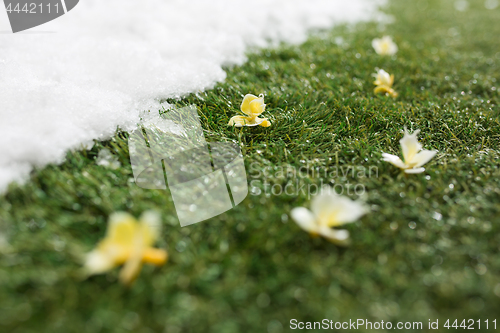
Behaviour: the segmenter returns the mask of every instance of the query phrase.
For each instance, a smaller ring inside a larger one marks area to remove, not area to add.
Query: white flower
[[[398,52],[398,48],[396,44],[395,44],[390,36],[385,36],[381,38],[382,39],[377,38],[372,41],[372,45],[376,52],[380,55],[393,55]]]
[[[384,70],[383,69],[379,69],[377,72],[377,73],[372,74],[376,79],[374,82],[375,85],[385,85],[390,87],[393,85],[394,79],[394,75],[391,75]]]
[[[373,82],[376,86],[375,90],[374,88],[374,93],[386,93],[395,98],[399,95],[398,94],[392,87],[392,86],[394,82],[394,76],[393,74],[391,75],[384,70],[380,69],[376,72],[378,73],[371,74],[377,79]]]
[[[314,197],[311,203],[311,209],[300,207],[294,208],[291,212],[291,216],[298,225],[304,230],[308,232],[312,235],[320,235],[339,245],[347,245],[349,240],[349,232],[345,230],[332,229],[332,228],[356,221],[367,211],[363,204],[357,201],[354,201],[346,197],[338,195],[331,187],[324,187],[319,195]]]
[[[426,170],[422,166],[434,157],[437,151],[423,150],[421,144],[417,141],[417,136],[420,130],[416,130],[413,134],[409,134],[405,126],[404,131],[404,137],[400,141],[403,153],[404,162],[397,156],[385,153],[382,154],[383,160],[392,164],[404,170],[405,173],[412,174],[421,173]]]

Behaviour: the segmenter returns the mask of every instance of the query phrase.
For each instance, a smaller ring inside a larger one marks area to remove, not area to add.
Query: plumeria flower
[[[374,88],[374,93],[386,93],[393,97],[397,97],[398,93],[393,89],[392,90],[392,86],[394,82],[394,75],[389,75],[385,70],[381,69],[379,69],[377,73],[371,74],[377,79],[373,82],[376,86],[375,90]]]
[[[395,44],[390,36],[385,36],[380,39],[376,38],[372,41],[372,45],[378,55],[393,55],[398,52],[398,48],[396,44]]]
[[[242,127],[245,126],[259,126],[268,127],[271,125],[270,121],[266,118],[259,118],[258,116],[264,112],[266,104],[264,104],[264,97],[262,93],[259,97],[250,94],[246,94],[241,105],[241,110],[246,116],[235,116],[231,118],[228,124],[230,126]]]
[[[349,241],[349,232],[345,230],[332,229],[336,227],[358,220],[361,216],[365,214],[367,210],[361,202],[352,200],[344,196],[340,196],[331,187],[324,187],[319,194],[315,196],[311,202],[311,210],[303,207],[294,208],[291,212],[291,216],[296,223],[304,230],[315,236],[321,235],[330,241],[338,245],[348,245]]]
[[[127,213],[123,212],[118,212],[114,213],[109,217],[108,226],[105,238],[100,242],[94,250],[87,254],[84,269],[88,275],[99,274],[107,271],[123,263],[123,267],[120,273],[120,281],[125,284],[129,284],[134,281],[139,273],[143,263],[150,263],[156,265],[163,265],[167,260],[168,256],[165,250],[154,248],[152,246],[160,234],[161,226],[161,220],[159,214],[153,211],[146,211],[141,215],[139,223],[134,217]]]
[[[391,154],[385,153],[382,154],[383,160],[392,164],[399,168],[403,169],[405,173],[412,174],[421,173],[426,170],[422,166],[434,157],[437,151],[423,150],[421,144],[417,141],[417,136],[421,130],[416,130],[413,134],[409,134],[405,126],[404,131],[404,137],[400,141],[403,153],[404,161],[403,161],[397,156]]]

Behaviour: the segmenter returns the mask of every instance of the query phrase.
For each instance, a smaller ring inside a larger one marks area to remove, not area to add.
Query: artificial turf
[[[395,18],[392,24],[365,23],[315,33],[301,46],[283,45],[251,54],[245,65],[228,69],[228,78],[213,89],[168,102],[178,106],[197,105],[207,141],[239,142],[245,157],[251,192],[236,208],[204,222],[180,228],[169,191],[140,189],[133,181],[126,133],[119,131],[110,141],[97,142],[92,150],[68,152],[66,162],[36,170],[25,185],[12,184],[0,201],[0,232],[3,236],[0,260],[0,332],[271,332],[290,332],[290,320],[307,321],[363,319],[371,320],[424,322],[439,320],[441,332],[447,319],[488,320],[500,326],[500,177],[499,165],[500,8],[487,10],[482,0],[470,1],[466,12],[455,10],[456,1],[445,0],[393,1],[383,10]],[[137,216],[150,208],[160,210],[165,228],[158,246],[168,249],[170,260],[163,268],[144,267],[136,283],[128,289],[117,282],[118,270],[82,280],[80,269],[82,258],[105,234],[107,218],[113,211],[127,211]],[[329,183],[333,185],[361,184],[365,190],[362,196],[371,210],[357,222],[346,226],[351,234],[351,245],[343,249],[321,238],[312,238],[293,222],[288,214],[293,207],[308,205],[308,193],[274,195],[264,181],[273,184],[307,186]],[[406,175],[381,159],[382,151],[400,155],[399,141],[403,127],[421,130],[420,141],[426,148],[440,151],[422,174]],[[271,128],[231,128],[226,125],[246,93],[265,94],[266,113],[272,122]],[[378,66],[394,74],[398,99],[373,94],[372,74]],[[384,57],[375,54],[370,41],[385,34],[393,36],[400,49],[396,56]],[[117,156],[123,167],[113,170],[96,164],[95,157],[104,146]],[[372,172],[358,172],[325,176],[312,170],[345,170],[349,167]],[[286,166],[307,171],[296,177],[278,174]]]

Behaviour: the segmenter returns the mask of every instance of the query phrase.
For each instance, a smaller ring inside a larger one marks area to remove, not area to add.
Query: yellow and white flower
[[[84,268],[87,274],[90,275],[103,273],[119,265],[124,264],[120,274],[120,281],[125,284],[129,284],[134,281],[139,273],[143,263],[150,263],[156,265],[162,265],[168,260],[168,253],[164,250],[151,247],[160,235],[161,229],[161,220],[159,214],[153,211],[146,211],[141,215],[139,223],[134,217],[127,213],[123,212],[118,212],[114,213],[109,217],[108,226],[105,238],[101,241],[94,250],[87,254]]]
[[[409,134],[405,126],[404,131],[404,137],[400,141],[403,153],[404,161],[403,161],[397,156],[391,154],[385,153],[382,154],[383,160],[392,164],[399,168],[403,169],[405,173],[412,174],[421,173],[426,170],[422,166],[432,159],[436,155],[437,151],[423,150],[421,144],[417,141],[417,136],[421,130],[416,130],[413,134]]]
[[[348,245],[349,241],[349,232],[346,230],[333,229],[333,227],[337,227],[345,224],[354,222],[367,212],[366,207],[361,202],[352,200],[344,196],[340,196],[331,187],[324,187],[319,194],[312,199],[311,204],[311,209],[300,207],[294,208],[291,212],[291,216],[296,223],[304,230],[315,236],[321,235],[330,241],[338,245]]]
[[[372,45],[378,55],[393,55],[397,53],[398,49],[397,45],[395,44],[390,36],[385,36],[381,38],[376,38],[372,41]]]
[[[259,118],[258,116],[264,112],[266,104],[264,104],[264,97],[262,93],[259,97],[251,94],[247,94],[244,98],[241,106],[241,110],[246,116],[235,116],[231,118],[228,124],[230,126],[240,127],[247,126],[259,126],[268,127],[271,125],[270,121],[266,118]]]
[[[398,93],[392,88],[392,86],[394,82],[394,75],[389,75],[385,70],[381,69],[379,69],[377,73],[371,74],[377,79],[373,82],[376,86],[375,90],[374,88],[374,93],[386,93],[393,97],[397,97]]]

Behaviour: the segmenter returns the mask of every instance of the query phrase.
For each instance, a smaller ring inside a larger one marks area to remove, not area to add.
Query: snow
[[[340,23],[351,23],[373,19],[380,13],[376,10],[385,0],[259,0],[250,2],[241,0],[171,0],[126,1],[122,0],[82,0],[73,10],[53,21],[25,32],[12,35],[5,10],[0,9],[0,192],[4,191],[11,181],[25,181],[33,167],[42,167],[49,163],[62,163],[67,150],[92,147],[94,139],[104,139],[113,135],[118,127],[128,131],[136,126],[141,111],[159,108],[159,98],[179,97],[189,93],[209,89],[226,77],[222,66],[242,64],[246,60],[245,52],[280,42],[301,43],[305,40],[310,29],[327,28]]]

